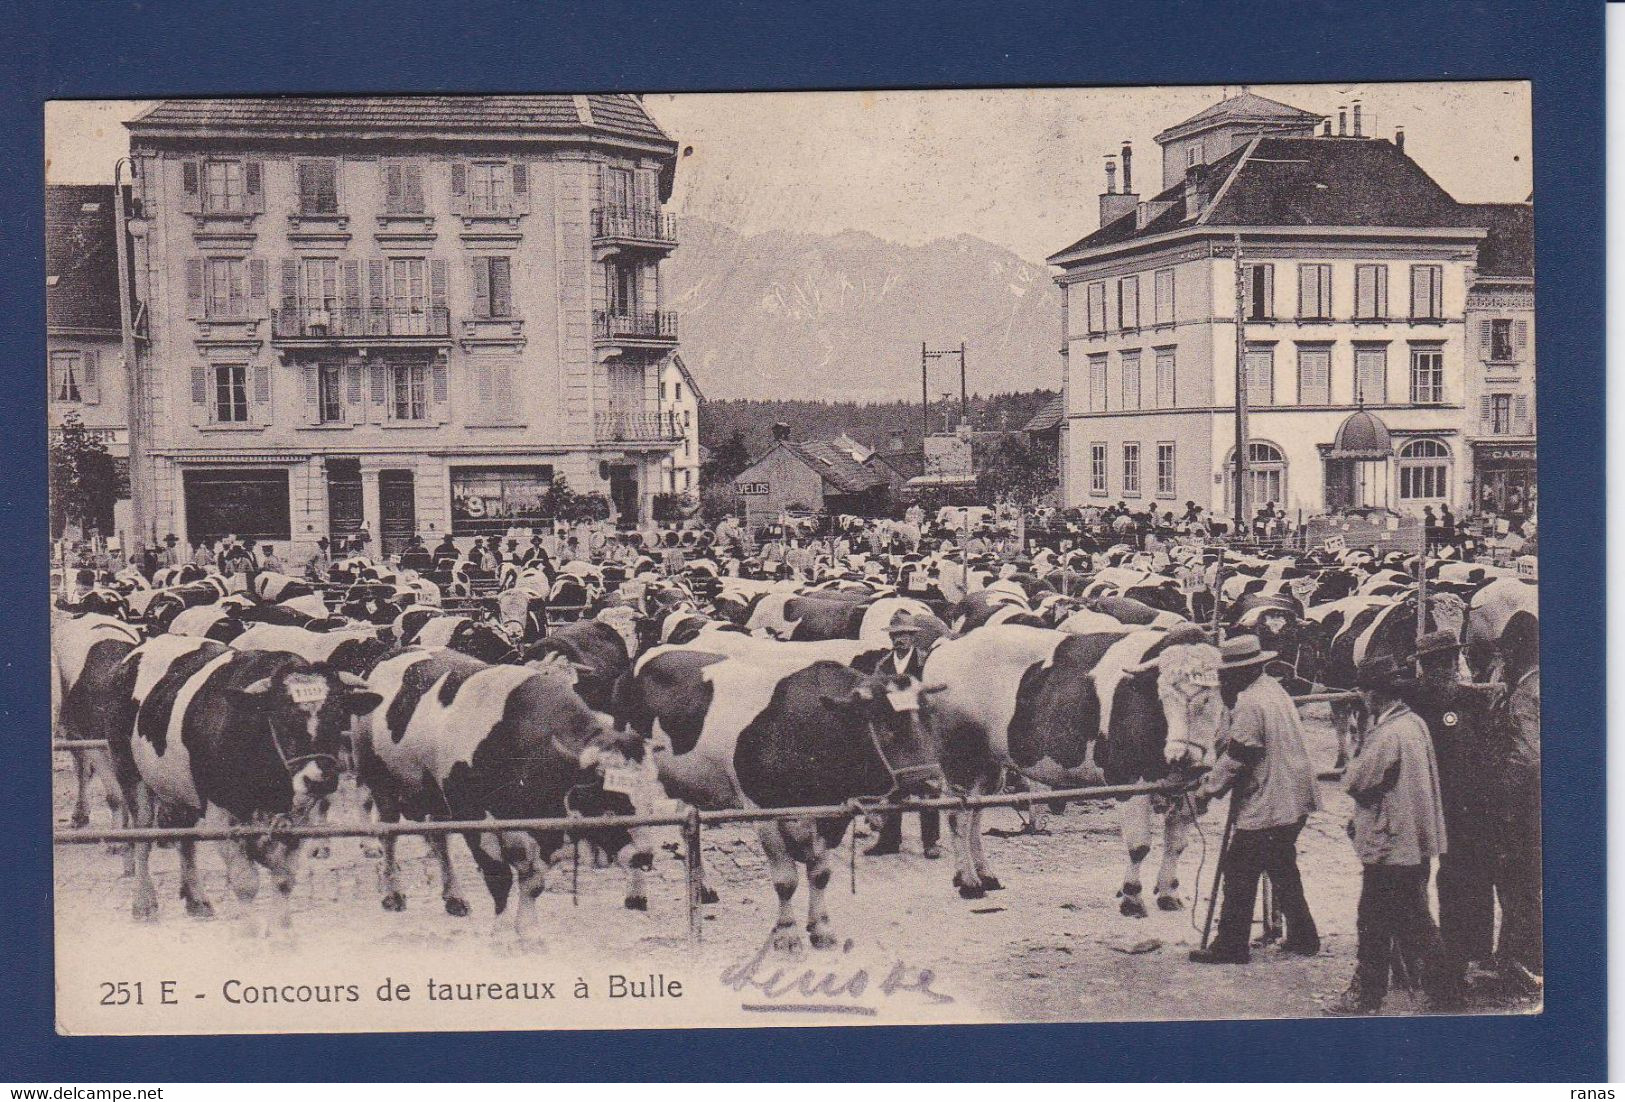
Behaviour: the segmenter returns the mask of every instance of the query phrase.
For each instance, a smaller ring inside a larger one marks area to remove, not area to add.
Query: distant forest
[[[884,452],[892,450],[891,438],[894,433],[901,435],[904,450],[919,450],[921,435],[921,408],[918,402],[855,403],[806,400],[707,400],[700,415],[700,444],[714,450],[729,439],[736,430],[742,433],[751,457],[758,457],[771,445],[773,424],[782,421],[790,426],[792,440],[827,440],[844,433],[860,443]],[[970,397],[972,425],[979,431],[1018,430],[1056,394],[1053,390],[1037,390]],[[932,431],[942,431],[943,403],[932,403]],[[953,403],[953,422],[958,423],[958,402]]]

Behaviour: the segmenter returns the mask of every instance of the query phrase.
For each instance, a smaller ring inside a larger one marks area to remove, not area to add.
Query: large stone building
[[[673,217],[660,209],[672,186],[677,148],[632,95],[173,100],[162,102],[128,124],[145,235],[136,256],[137,290],[151,320],[150,416],[155,530],[193,541],[230,534],[292,545],[296,557],[323,535],[342,535],[366,525],[386,552],[398,549],[410,535],[471,537],[543,521],[542,493],[560,475],[578,492],[605,492],[623,523],[645,518],[665,461],[683,439],[658,399],[661,377],[677,344],[677,318],[664,304],[659,264],[677,244]]]
[[[63,421],[72,413],[107,449],[122,475],[128,460],[127,378],[123,358],[117,258],[115,193],[112,185],[53,185],[46,188],[46,271],[48,415],[52,439],[58,439]],[[128,479],[122,479],[114,509],[96,520],[101,536],[113,536],[128,526]]]
[[[1165,188],[1146,201],[1133,192],[1131,150],[1123,149],[1123,191],[1110,164],[1098,230],[1051,257],[1062,289],[1064,426],[1060,435],[1064,501],[1070,506],[1121,501],[1179,512],[1188,500],[1225,515],[1232,514],[1238,295],[1243,319],[1249,422],[1249,510],[1269,502],[1306,516],[1365,504],[1411,512],[1448,503],[1460,510],[1472,501],[1480,380],[1467,369],[1475,347],[1466,316],[1487,221],[1449,196],[1405,151],[1402,135],[1391,141],[1364,135],[1359,114],[1340,113],[1338,125],[1249,93],[1225,101],[1160,134]]]
[[[1529,204],[1472,204],[1466,209],[1487,229],[1467,298],[1469,442],[1473,467],[1473,507],[1475,511],[1512,517],[1531,513],[1536,493],[1536,422],[1533,206]]]

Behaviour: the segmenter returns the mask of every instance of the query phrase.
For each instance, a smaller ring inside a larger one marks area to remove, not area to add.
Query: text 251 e
[[[146,994],[142,981],[103,981],[98,984],[101,991],[100,1005],[114,1007],[146,1005]],[[158,983],[159,1002],[163,1005],[174,1005],[178,1002],[175,992],[176,980],[163,980]]]

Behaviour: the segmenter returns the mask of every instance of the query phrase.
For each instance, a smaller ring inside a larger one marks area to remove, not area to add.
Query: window
[[[640,299],[639,286],[639,269],[635,264],[610,263],[606,268],[607,286],[606,292],[610,315],[629,316],[637,313]]]
[[[506,163],[488,162],[477,162],[468,166],[468,209],[471,214],[504,214],[510,211],[509,192],[509,167]]]
[[[475,277],[475,316],[486,318],[506,318],[512,316],[512,304],[510,262],[509,257],[477,257],[473,262]]]
[[[297,161],[296,170],[299,210],[302,215],[332,215],[338,213],[338,178],[337,161],[329,159]]]
[[[1399,451],[1399,498],[1406,501],[1446,499],[1449,494],[1449,466],[1450,450],[1441,442],[1430,439],[1420,439],[1406,445]]]
[[[1087,285],[1086,291],[1087,307],[1087,331],[1091,336],[1106,333],[1106,288],[1104,282],[1096,282]]]
[[[50,356],[52,379],[52,399],[59,402],[79,402],[87,400],[87,381],[84,373],[86,357],[78,351],[68,352],[53,352]]]
[[[246,301],[244,281],[244,260],[236,258],[209,258],[204,266],[205,284],[205,316],[211,318],[238,318],[246,315]]]
[[[1175,292],[1174,269],[1162,269],[1154,272],[1154,324],[1159,325],[1172,325],[1175,319]]]
[[[1378,405],[1386,403],[1387,354],[1385,348],[1355,348],[1354,398],[1357,405]]]
[[[1106,445],[1102,442],[1095,442],[1090,445],[1090,489],[1093,494],[1105,494],[1107,490],[1107,472]]]
[[[1489,357],[1492,361],[1505,362],[1510,361],[1514,358],[1513,343],[1513,328],[1511,319],[1494,319],[1489,322]]]
[[[1250,512],[1268,505],[1284,507],[1286,500],[1285,493],[1287,466],[1282,454],[1274,445],[1254,440],[1248,444],[1247,505]],[[1226,512],[1234,511],[1234,449],[1226,461]]]
[[[323,326],[336,327],[338,323],[337,312],[339,308],[338,279],[338,261],[334,259],[306,259],[301,262],[301,289],[303,306],[306,313],[305,322],[306,326]]]
[[[1513,417],[1513,396],[1509,394],[1496,394],[1483,397],[1482,417],[1484,424],[1484,430],[1491,435],[1508,435],[1512,433]]]
[[[1139,275],[1122,277],[1118,282],[1119,329],[1124,331],[1137,330],[1139,326]]]
[[[222,364],[214,366],[214,421],[224,423],[238,423],[247,422],[249,418],[247,386],[247,366],[243,364]]]
[[[633,205],[633,173],[629,169],[605,166],[602,182],[603,192],[601,205],[618,213],[629,212]]]
[[[1386,265],[1368,264],[1355,266],[1355,319],[1360,320],[1381,320],[1387,318],[1388,306],[1388,270]]]
[[[426,420],[426,367],[422,364],[397,364],[390,367],[390,377],[392,392],[391,414],[393,420],[402,421]]]
[[[1140,491],[1140,445],[1136,442],[1128,442],[1123,445],[1123,491],[1125,495],[1138,495]]]
[[[390,214],[422,214],[426,211],[422,182],[422,165],[412,161],[387,162],[384,169],[385,179],[385,213]]]
[[[1121,399],[1121,409],[1136,410],[1140,408],[1141,372],[1141,357],[1138,351],[1121,353],[1122,386]]]
[[[1298,404],[1303,405],[1330,405],[1331,349],[1319,347],[1299,347],[1298,352]]]
[[[1438,265],[1412,265],[1411,270],[1411,320],[1441,320],[1443,315],[1442,302],[1442,267]]]
[[[682,382],[674,382],[674,400],[678,401],[682,400]]]
[[[426,261],[420,258],[394,258],[387,261],[388,280],[386,284],[391,322],[389,332],[395,335],[422,335],[429,331],[426,322],[428,311],[427,268]]]
[[[1157,477],[1156,492],[1159,497],[1172,497],[1175,493],[1175,444],[1171,442],[1159,442],[1157,446],[1156,460],[1157,464],[1156,479]]]
[[[1090,357],[1089,362],[1089,412],[1099,412],[1107,409],[1107,358],[1104,354]]]
[[[1258,407],[1273,405],[1273,348],[1249,348],[1246,353],[1247,402],[1251,406]]]
[[[1192,142],[1187,148],[1187,170],[1199,164],[1201,156],[1201,147],[1200,142]]]
[[[342,375],[341,364],[322,364],[317,366],[319,420],[323,423],[341,423],[345,420],[344,413]]]
[[[238,213],[245,211],[245,187],[242,161],[211,160],[204,163],[204,209],[209,212],[222,213]]]
[[[1413,349],[1411,355],[1411,403],[1416,404],[1438,404],[1444,401],[1444,386],[1443,353],[1438,349]]]
[[[1156,384],[1156,404],[1159,409],[1175,408],[1176,400],[1176,377],[1175,352],[1171,348],[1156,351],[1155,360]]]
[[[1298,316],[1300,320],[1329,320],[1332,315],[1331,288],[1331,266],[1327,264],[1300,264],[1298,269],[1299,279],[1299,297]]]
[[[1246,320],[1270,320],[1274,317],[1273,264],[1252,264],[1243,266],[1243,313]]]

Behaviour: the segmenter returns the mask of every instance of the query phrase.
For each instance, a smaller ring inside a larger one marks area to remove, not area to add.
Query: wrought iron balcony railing
[[[600,441],[657,441],[680,440],[683,434],[681,424],[674,412],[645,411],[635,412],[610,410],[598,412],[595,416],[595,438]]]
[[[645,313],[621,313],[594,311],[595,337],[601,340],[629,339],[655,341],[676,341],[678,336],[678,325],[677,314],[671,310]]]
[[[656,210],[614,206],[606,206],[592,210],[594,240],[626,240],[672,244],[676,243],[676,216]]]
[[[445,307],[414,307],[409,308],[371,307],[340,307],[328,309],[279,309],[272,312],[272,340],[313,340],[354,339],[373,337],[448,337],[450,333],[449,312]]]

